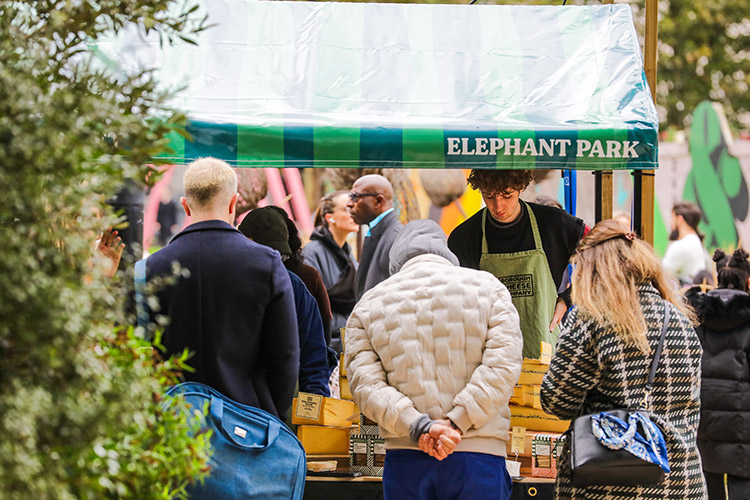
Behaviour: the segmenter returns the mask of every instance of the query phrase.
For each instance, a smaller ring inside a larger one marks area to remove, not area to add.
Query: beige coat
[[[504,456],[510,423],[509,401],[521,370],[522,337],[518,317],[509,293],[499,280],[487,272],[457,267],[438,255],[425,254],[411,259],[397,273],[367,292],[355,307],[347,324],[346,337],[346,367],[354,400],[367,417],[379,423],[388,448],[418,448],[408,437],[411,424],[424,412],[434,419],[450,417],[465,434],[456,451],[472,451]]]

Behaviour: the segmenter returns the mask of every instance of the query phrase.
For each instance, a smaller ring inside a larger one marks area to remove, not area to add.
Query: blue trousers
[[[418,450],[388,450],[386,454],[383,481],[384,500],[508,500],[511,494],[512,480],[507,472],[504,457],[472,452],[454,452],[441,462]]]

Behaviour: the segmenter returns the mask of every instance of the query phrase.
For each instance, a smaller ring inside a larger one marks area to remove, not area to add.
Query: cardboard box
[[[557,446],[560,435],[554,434],[537,434],[533,436],[532,447],[532,477],[556,478],[557,474],[557,468],[556,464],[557,454]]]
[[[294,398],[292,410],[292,423],[298,425],[314,425],[338,427],[348,427],[357,421],[358,417],[356,410],[356,405],[351,401],[333,398],[324,397],[300,392],[298,398]]]
[[[340,455],[349,453],[349,427],[331,427],[304,425],[299,425],[297,431],[297,436],[304,448],[307,455]]]
[[[570,422],[567,420],[560,420],[553,416],[546,414],[543,410],[522,406],[510,405],[511,415],[511,427],[523,427],[531,431],[558,433],[562,433],[567,430]]]

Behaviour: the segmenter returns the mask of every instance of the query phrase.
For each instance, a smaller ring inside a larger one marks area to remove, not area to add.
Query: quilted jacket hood
[[[445,234],[440,226],[432,220],[415,220],[405,225],[394,242],[389,254],[390,261],[389,266],[390,276],[396,274],[407,261],[415,257],[426,254],[434,254],[446,259],[455,265],[459,265],[458,259],[448,248]]]

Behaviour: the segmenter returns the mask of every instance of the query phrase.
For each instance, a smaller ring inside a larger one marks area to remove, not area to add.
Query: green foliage
[[[196,429],[180,411],[163,411],[160,395],[185,368],[185,356],[161,362],[156,347],[115,324],[129,324],[124,305],[132,280],[124,276],[111,282],[102,276],[103,264],[92,258],[95,238],[115,221],[103,204],[128,178],[143,184],[147,162],[166,146],[165,134],[181,117],[163,110],[166,96],[156,91],[148,73],[115,79],[103,70],[91,68],[83,43],[128,26],[160,33],[166,42],[203,28],[202,20],[190,22],[187,6],[174,15],[165,0],[35,1],[22,2],[0,1],[0,185],[4,186],[0,208],[0,457],[0,499],[30,499],[115,498],[166,499],[179,494],[186,484],[204,473],[207,459],[207,435],[190,437]],[[164,120],[146,122],[158,110]]]
[[[658,83],[657,102],[666,112],[666,124],[680,129],[689,124],[690,117],[700,102],[708,99],[722,103],[731,124],[738,128],[750,129],[750,21],[747,0],[660,0]]]

